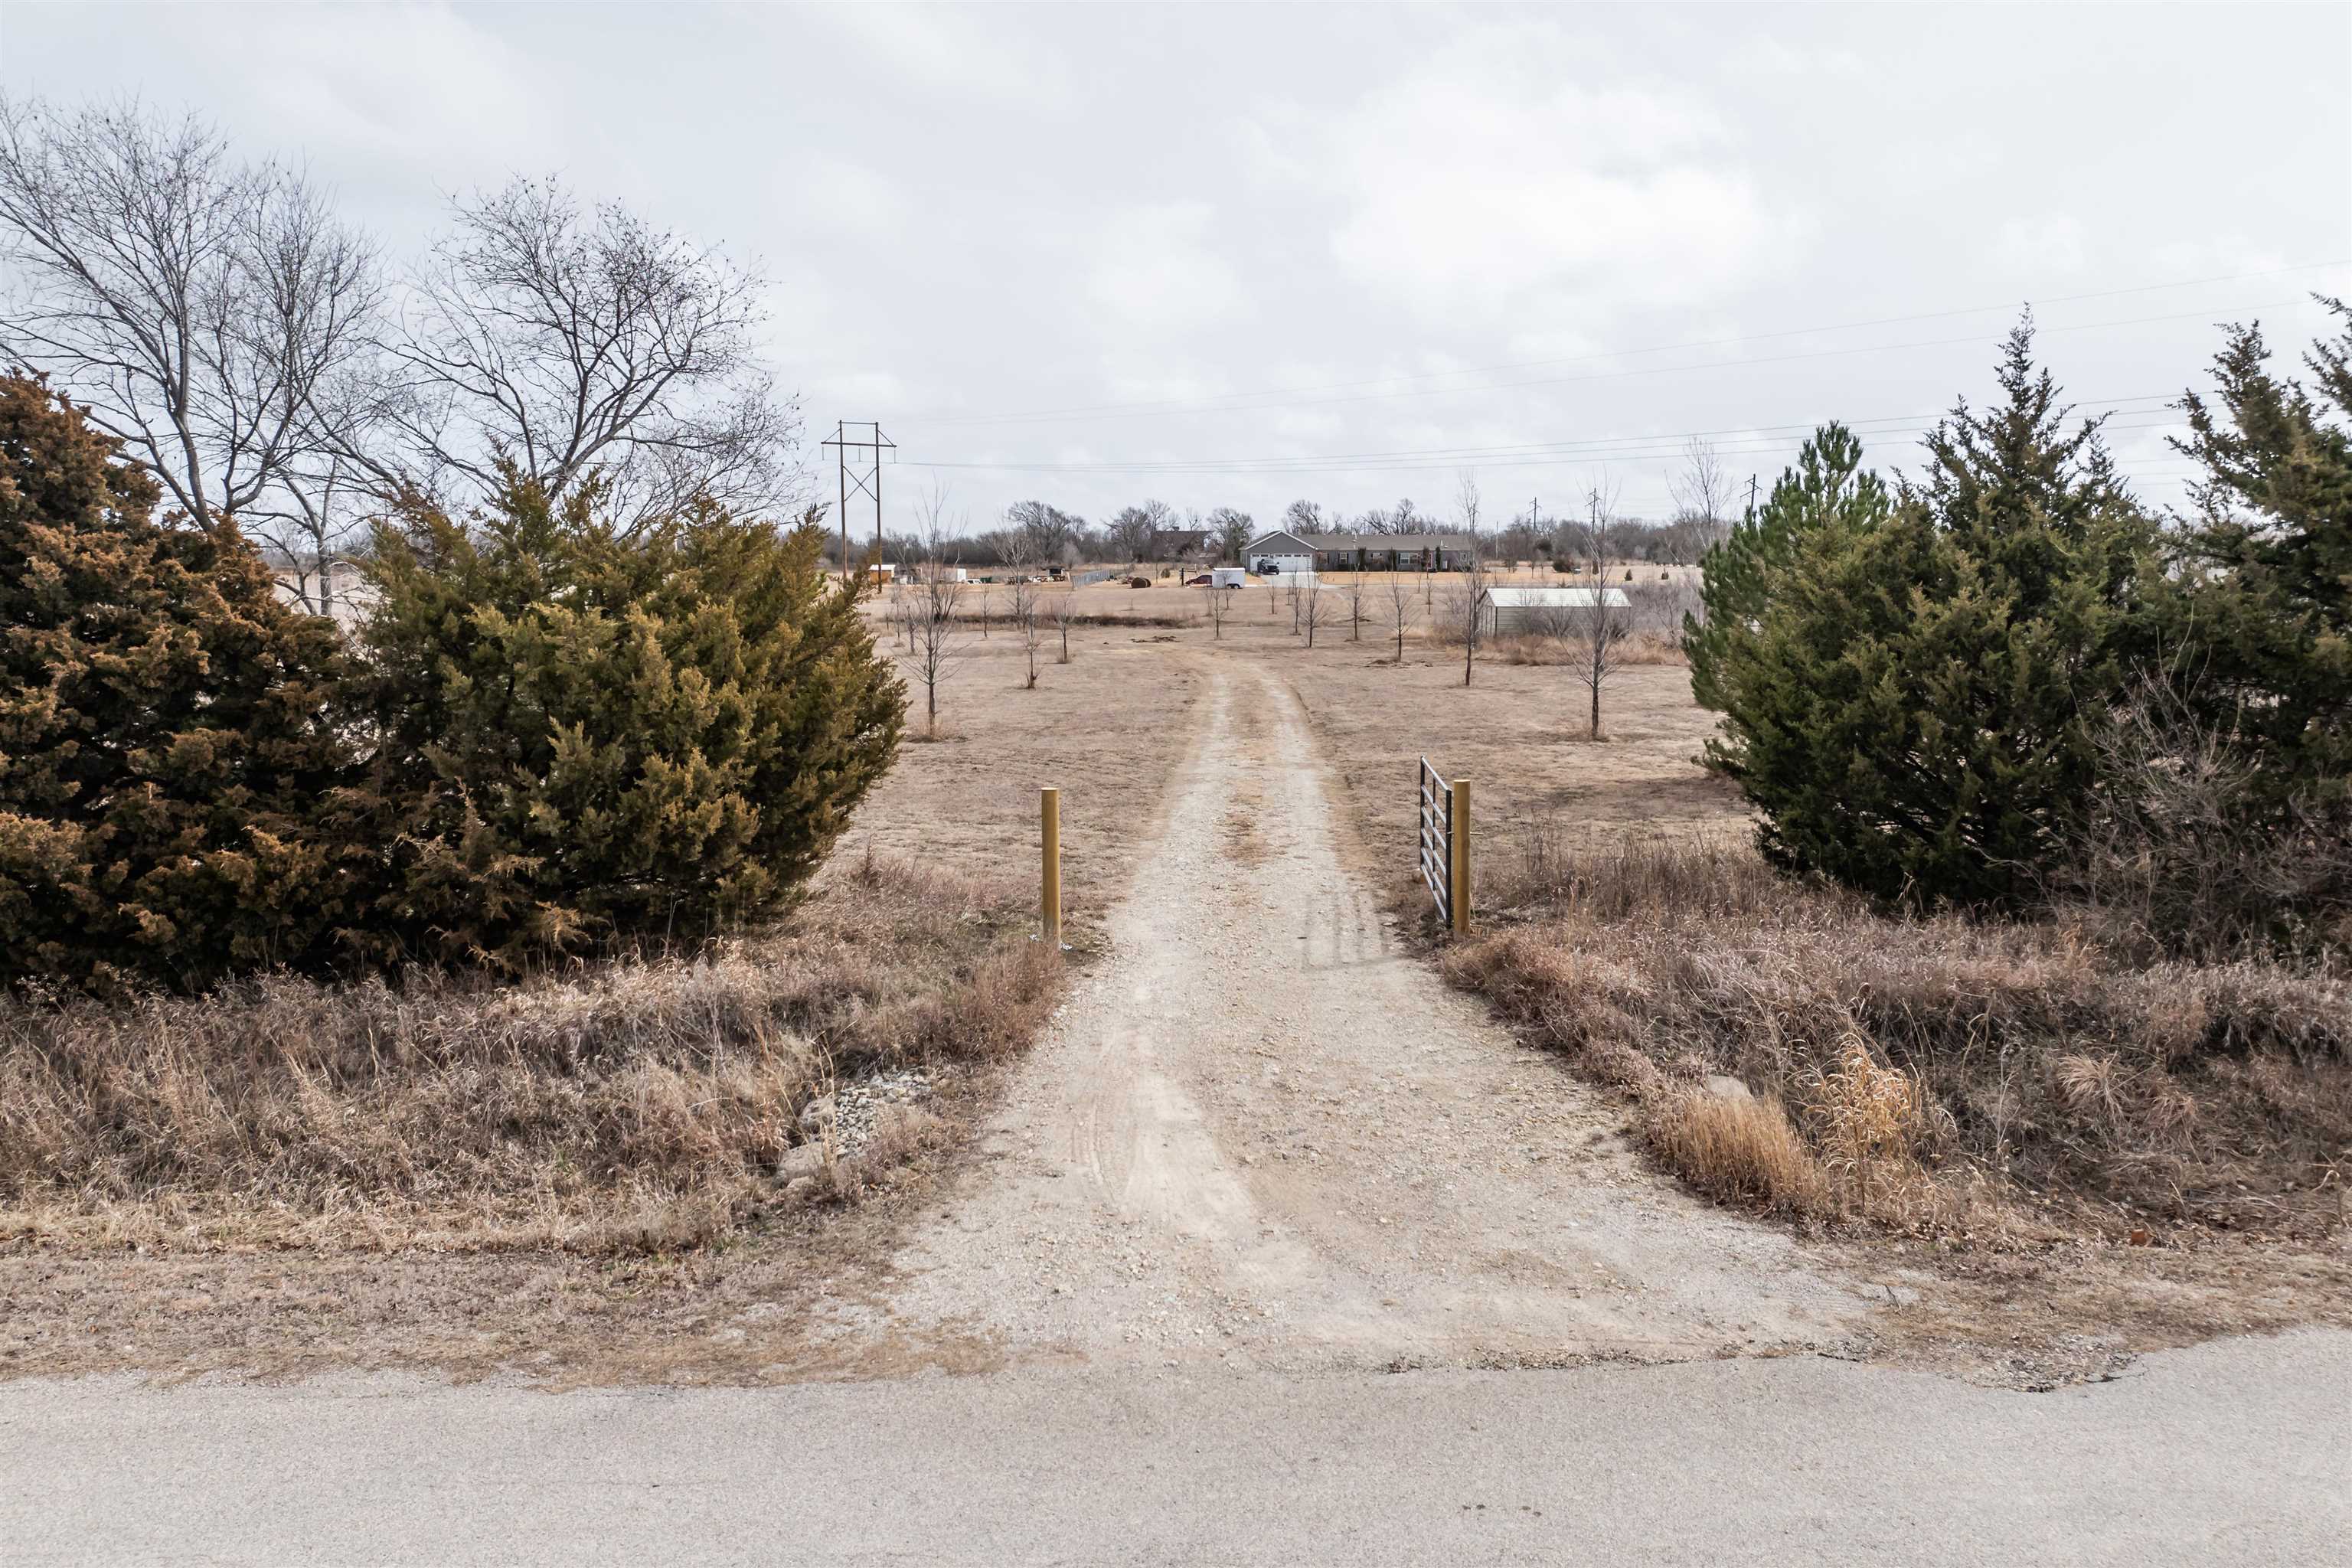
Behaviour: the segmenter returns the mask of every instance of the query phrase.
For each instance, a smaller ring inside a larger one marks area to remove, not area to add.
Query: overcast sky
[[[887,482],[894,531],[918,489],[937,479],[975,527],[1032,495],[1095,518],[1150,495],[1181,508],[1236,505],[1268,521],[1298,495],[1352,511],[1404,497],[1443,510],[1471,465],[1496,521],[1539,498],[1548,515],[1606,481],[1630,513],[1663,514],[1676,447],[1707,431],[1736,473],[1771,479],[1814,421],[1855,422],[1878,463],[1911,467],[1923,418],[1989,388],[1995,341],[2031,299],[2048,361],[2078,403],[2116,409],[2113,444],[2144,496],[2171,501],[2186,465],[2163,448],[2164,403],[2200,378],[2223,320],[2258,317],[2298,352],[2320,322],[2305,292],[2352,293],[2352,6],[1666,7],[1027,6],[63,6],[9,2],[0,12],[0,80],[66,100],[125,91],[211,114],[246,151],[301,158],[394,251],[419,245],[448,193],[546,171],[761,265],[771,280],[771,359],[816,437],[839,419],[879,419],[899,449]]]

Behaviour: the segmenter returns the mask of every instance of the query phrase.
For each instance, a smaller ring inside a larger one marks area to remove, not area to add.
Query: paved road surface
[[[58,1563],[1569,1563],[2342,1564],[2352,1560],[2352,1333],[2315,1332],[2150,1355],[2116,1382],[2037,1395],[1983,1390],[1914,1373],[1811,1358],[1516,1373],[1029,1373],[750,1390],[549,1394],[395,1382],[152,1390],[92,1384],[0,1385],[0,1559],[16,1568]]]

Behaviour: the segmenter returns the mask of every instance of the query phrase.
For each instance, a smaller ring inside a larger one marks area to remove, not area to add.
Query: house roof
[[[1289,552],[1370,551],[1374,552],[1438,550],[1465,552],[1473,548],[1469,537],[1458,533],[1366,534],[1300,533],[1276,530],[1252,541],[1245,549],[1251,553],[1281,542],[1296,547]]]
[[[1317,551],[1415,551],[1433,549],[1467,552],[1472,546],[1467,536],[1453,533],[1421,533],[1390,534],[1368,533],[1364,534],[1317,534],[1302,536]]]

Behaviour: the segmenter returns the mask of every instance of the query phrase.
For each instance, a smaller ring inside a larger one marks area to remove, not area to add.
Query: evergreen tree
[[[2189,701],[2253,753],[2255,808],[2274,814],[2293,805],[2341,824],[2352,810],[2352,308],[2334,300],[2323,301],[2345,326],[2332,341],[2320,341],[2307,359],[2319,395],[2267,371],[2267,350],[2257,327],[2234,329],[2215,366],[2220,409],[2192,393],[2184,399],[2192,434],[2174,445],[2205,467],[2206,478],[2193,491],[2198,511],[2184,521],[2168,626]]]
[[[534,484],[511,480],[498,507],[469,530],[423,506],[379,528],[372,577],[382,596],[362,634],[381,744],[374,773],[380,837],[391,847],[391,880],[375,924],[414,953],[509,966],[607,934],[698,937],[774,912],[814,869],[895,754],[906,698],[856,608],[856,585],[829,586],[820,566],[825,534],[813,516],[793,530],[739,520],[709,504],[620,531],[602,512],[602,489],[585,485],[554,507]]]
[[[2032,364],[2030,322],[2011,333],[1999,374],[2002,402],[1980,416],[1962,404],[1925,439],[1930,465],[1923,486],[1906,485],[1885,523],[1858,530],[1814,529],[1801,536],[1787,567],[1767,574],[1771,594],[1753,636],[1729,639],[1719,655],[1715,686],[1726,717],[1708,760],[1738,781],[1761,814],[1760,846],[1778,865],[1819,873],[1883,898],[1998,905],[2026,900],[2061,855],[2068,816],[2095,776],[2094,728],[2122,685],[2128,656],[2146,629],[2136,592],[2155,544],[2148,521],[2120,487],[2094,421],[2067,433],[2053,378]]]
[[[1694,697],[1704,708],[1723,709],[1717,677],[1725,648],[1731,640],[1754,635],[1770,598],[1770,575],[1787,565],[1806,535],[1819,529],[1864,530],[1884,522],[1890,505],[1885,487],[1874,473],[1862,469],[1862,444],[1839,422],[1822,426],[1801,447],[1795,466],[1783,471],[1760,509],[1751,506],[1727,536],[1705,552],[1701,593],[1705,619],[1685,616],[1683,642],[1690,661]]]
[[[342,662],[331,624],[294,613],[280,600],[269,571],[226,518],[208,532],[157,521],[158,485],[36,380],[0,378],[0,979],[50,978],[107,993],[142,983],[198,987],[233,971],[274,963],[315,964],[363,889],[364,855],[339,847],[328,824],[351,765],[330,706]]]

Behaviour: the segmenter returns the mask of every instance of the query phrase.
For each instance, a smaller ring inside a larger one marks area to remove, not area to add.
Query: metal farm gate
[[[1418,780],[1418,858],[1420,871],[1433,898],[1440,917],[1455,935],[1466,934],[1470,928],[1470,787],[1467,780],[1445,781],[1424,756],[1420,760]]]

